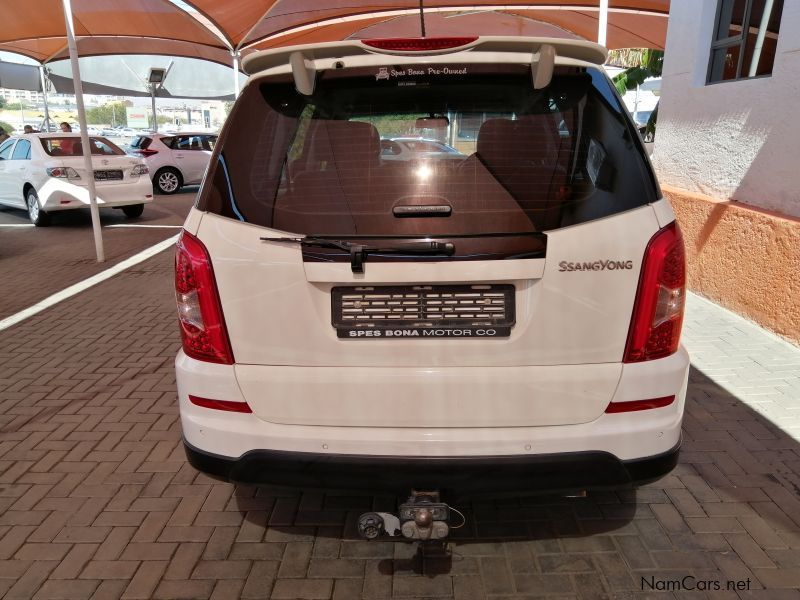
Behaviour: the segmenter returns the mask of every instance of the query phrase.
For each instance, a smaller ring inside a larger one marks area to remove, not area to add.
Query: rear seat
[[[561,150],[562,140],[550,114],[524,116],[517,120],[490,119],[483,123],[479,131],[475,157],[516,200],[529,216],[539,231],[559,227],[561,208],[563,202],[562,191],[567,182],[567,169],[559,163],[559,158],[566,155]]]

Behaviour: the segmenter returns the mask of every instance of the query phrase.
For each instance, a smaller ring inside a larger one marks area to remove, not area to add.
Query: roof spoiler
[[[607,49],[589,41],[560,38],[544,38],[485,36],[462,46],[436,51],[419,52],[415,51],[403,52],[392,51],[391,54],[403,56],[440,55],[464,51],[530,53],[533,84],[536,89],[546,87],[550,82],[556,57],[570,58],[600,65],[606,61]],[[385,53],[358,40],[343,41],[278,48],[254,53],[244,58],[242,66],[248,76],[290,63],[297,90],[305,95],[313,93],[315,74],[318,67],[314,61],[327,60],[343,60],[350,57]]]

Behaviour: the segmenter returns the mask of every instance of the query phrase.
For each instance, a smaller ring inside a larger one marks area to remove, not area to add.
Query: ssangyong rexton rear
[[[604,48],[570,39],[488,38],[345,41],[257,53],[244,61],[250,77],[220,136],[197,203],[186,221],[176,254],[176,291],[184,345],[176,364],[183,435],[190,461],[199,469],[233,479],[342,488],[569,491],[632,485],[664,475],[677,461],[689,361],[679,342],[684,302],[684,250],[672,210],[662,197],[636,130],[603,70]],[[396,137],[438,140],[462,153],[385,158]]]

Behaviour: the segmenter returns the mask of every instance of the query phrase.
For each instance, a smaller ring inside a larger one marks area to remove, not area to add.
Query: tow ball
[[[407,539],[421,541],[431,541],[442,540],[447,537],[451,530],[450,519],[451,512],[456,512],[463,517],[460,512],[441,502],[439,491],[412,491],[411,495],[405,503],[401,504],[397,515],[383,512],[370,512],[362,514],[358,521],[358,531],[361,536],[367,539],[375,539],[384,534],[391,536],[402,536]]]

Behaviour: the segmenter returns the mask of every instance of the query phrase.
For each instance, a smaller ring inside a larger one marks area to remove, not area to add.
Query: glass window
[[[12,155],[12,159],[17,160],[23,160],[30,159],[31,150],[31,146],[30,141],[26,140],[19,140],[14,150]]]
[[[14,139],[10,139],[0,144],[0,159],[6,160],[10,158],[11,151],[15,141]]]
[[[65,137],[53,137],[41,138],[42,145],[46,153],[51,156],[83,156],[83,148],[81,138],[75,136]],[[123,155],[126,153],[117,146],[105,138],[95,137],[91,137],[90,142],[92,146],[91,151],[92,155]]]
[[[152,142],[151,138],[144,136],[138,136],[130,145],[130,147],[135,149],[142,150],[147,149]]]
[[[198,150],[209,149],[208,147],[204,148],[201,136],[177,136],[172,146],[173,149],[186,151],[191,150]]]
[[[714,38],[712,42],[708,78],[708,83],[771,75],[773,67],[782,12],[783,0],[719,0],[717,19]]]
[[[606,101],[612,85],[600,70],[558,66],[552,83],[544,90],[532,89],[529,68],[523,65],[475,65],[465,67],[469,75],[452,79],[420,76],[416,85],[398,85],[376,78],[373,68],[323,72],[312,97],[300,96],[290,78],[279,75],[246,90],[231,113],[229,125],[219,141],[222,150],[210,168],[199,202],[199,209],[250,223],[299,234],[406,236],[421,234],[442,237],[487,234],[505,237],[545,231],[622,212],[656,200],[657,188],[641,149],[630,141],[637,136],[629,115]],[[432,140],[386,139],[397,133],[414,134],[420,115],[449,115],[449,124],[437,134],[458,152],[442,152],[443,146]],[[449,218],[397,218],[397,206],[448,206],[452,212]],[[478,116],[474,139],[460,139],[464,117]],[[422,146],[423,153],[409,149],[409,143]],[[394,154],[402,144],[402,156]]]

